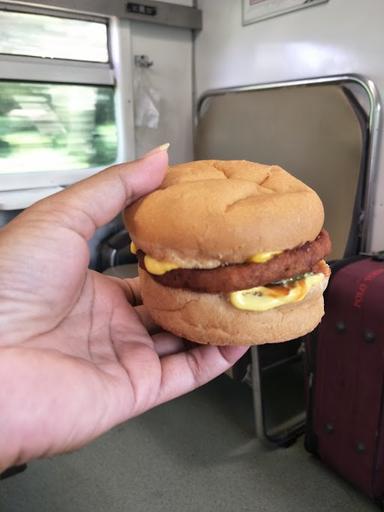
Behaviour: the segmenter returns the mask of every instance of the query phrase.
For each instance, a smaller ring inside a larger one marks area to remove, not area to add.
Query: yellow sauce
[[[176,264],[164,261],[160,261],[155,259],[148,255],[144,255],[144,261],[145,267],[148,272],[155,275],[162,275],[167,272],[174,269],[179,268]],[[132,254],[137,254],[138,248],[132,240],[130,246],[130,250]]]
[[[277,251],[273,252],[268,252],[258,253],[252,256],[247,259],[247,262],[258,263],[264,263],[268,261],[278,254],[281,254],[282,251]]]
[[[179,268],[176,264],[164,261],[159,261],[145,254],[144,261],[145,267],[148,272],[155,275],[162,275],[171,270]]]
[[[285,304],[297,302],[304,298],[312,286],[319,283],[323,280],[324,275],[320,273],[307,276],[302,279],[293,282],[289,284],[278,286],[261,286],[249,289],[228,293],[230,303],[237,309],[260,312],[275,308]]]

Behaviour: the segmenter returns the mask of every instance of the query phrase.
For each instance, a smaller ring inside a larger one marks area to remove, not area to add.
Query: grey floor
[[[301,440],[289,448],[268,449],[253,438],[252,404],[250,390],[246,385],[233,382],[225,375],[198,391],[160,407],[117,428],[90,446],[76,453],[30,464],[26,472],[0,483],[0,512],[118,512],[208,512],[212,511],[229,512],[321,512],[355,512],[376,511],[376,507],[357,491],[325,468],[315,459],[305,452]]]

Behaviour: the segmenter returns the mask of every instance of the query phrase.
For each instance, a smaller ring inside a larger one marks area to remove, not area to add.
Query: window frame
[[[83,63],[83,62],[104,64],[109,65],[111,60],[109,40],[108,34],[109,30],[108,24],[109,22],[109,18],[103,15],[95,16],[81,14],[73,11],[69,12],[59,10],[55,10],[53,5],[51,9],[47,8],[31,7],[23,4],[11,5],[0,0],[0,11],[16,14],[26,14],[64,19],[97,23],[105,25],[107,34],[107,44],[108,60],[104,62],[100,61],[77,61],[72,59],[46,58],[37,56],[18,54],[12,54],[0,53],[1,56],[34,57],[37,59],[61,61],[62,60],[66,61]]]
[[[59,83],[71,85],[115,85],[113,71],[109,64],[74,61],[63,59],[53,59],[24,56],[13,56],[9,54],[0,54],[0,80],[31,82]]]
[[[86,15],[82,13],[70,12],[14,4],[9,8],[10,1],[5,3],[0,2],[0,10],[11,10],[15,12],[46,15],[107,23],[107,40],[109,55],[109,61],[105,63],[84,61],[75,61],[63,59],[53,59],[5,54],[0,54],[0,80],[10,80],[27,82],[56,83],[79,85],[113,86],[115,91],[115,116],[117,132],[117,155],[115,163],[133,159],[135,155],[134,141],[132,63],[130,24],[128,20],[122,20],[112,16],[104,16]],[[101,167],[93,167],[81,169],[70,169],[63,171],[38,171],[14,173],[0,173],[0,191],[32,189],[47,187],[66,186],[98,172]]]

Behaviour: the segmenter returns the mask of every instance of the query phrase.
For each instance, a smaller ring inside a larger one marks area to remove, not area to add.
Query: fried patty
[[[268,284],[312,271],[316,271],[315,267],[331,250],[331,242],[327,231],[323,229],[315,240],[293,249],[284,251],[265,263],[250,263],[226,265],[211,269],[176,269],[169,271],[162,275],[150,275],[153,279],[164,286],[189,289],[197,292],[212,293],[223,293],[251,288]],[[145,254],[138,250],[139,265],[145,270],[144,258]]]

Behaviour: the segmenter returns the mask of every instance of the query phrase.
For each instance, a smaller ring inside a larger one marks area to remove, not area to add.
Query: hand
[[[20,214],[0,231],[0,470],[14,464],[75,449],[85,444],[117,424],[163,402],[188,392],[225,371],[245,352],[246,348],[197,346],[187,351],[185,341],[165,332],[153,333],[153,326],[144,307],[140,305],[140,292],[137,280],[119,280],[88,270],[89,252],[87,243],[97,228],[114,218],[124,207],[160,185],[167,168],[167,151],[157,151],[133,163],[114,166],[57,194],[39,202]]]

